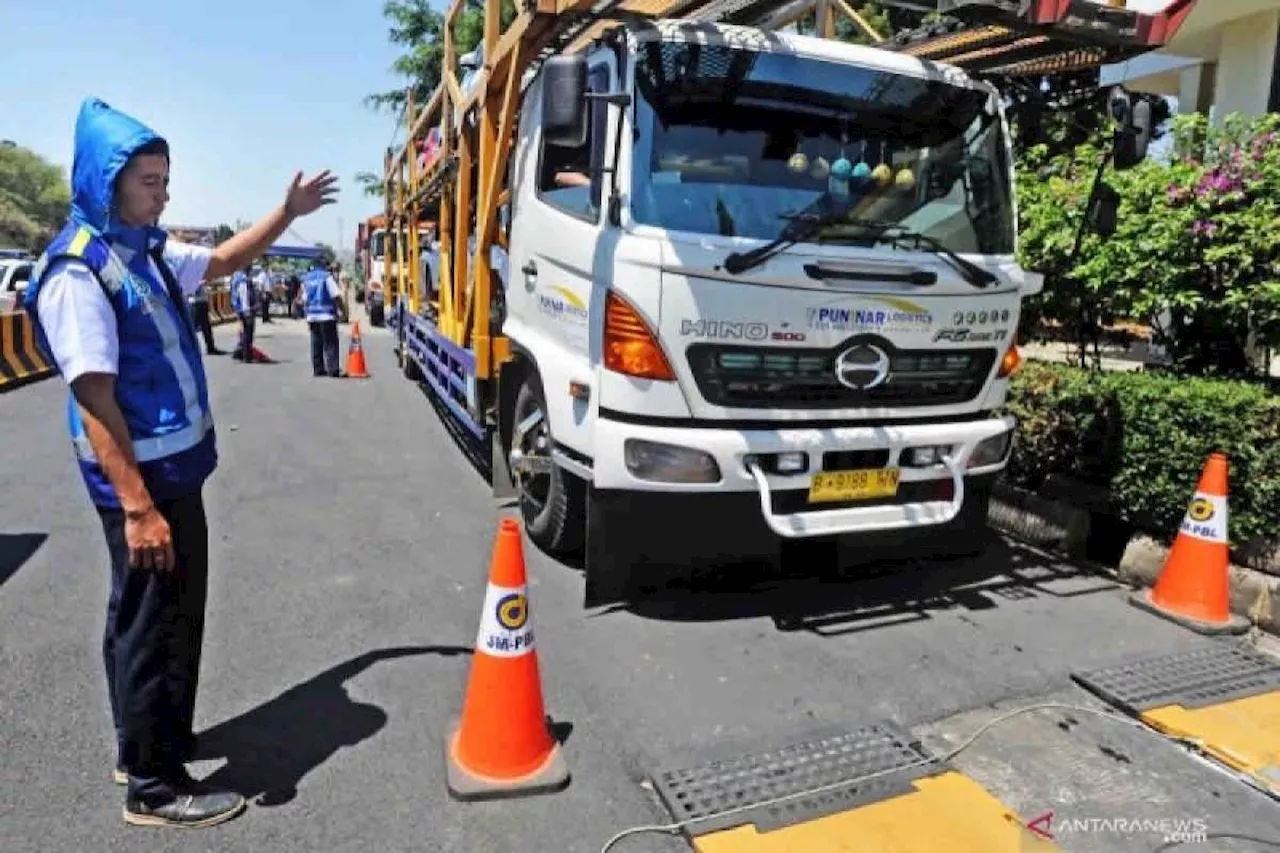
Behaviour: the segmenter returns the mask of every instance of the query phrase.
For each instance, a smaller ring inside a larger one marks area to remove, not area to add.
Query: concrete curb
[[[1073,559],[1083,559],[1091,521],[1089,510],[1002,485],[993,492],[988,519],[993,528],[1038,547],[1058,552]],[[1231,564],[1229,570],[1231,612],[1247,619],[1254,625],[1273,634],[1280,634],[1280,578],[1254,569]],[[1096,566],[1112,575],[1119,581],[1136,589],[1145,589],[1153,585],[1162,570],[1170,549],[1162,543],[1143,534],[1136,534],[1129,541],[1117,566]]]

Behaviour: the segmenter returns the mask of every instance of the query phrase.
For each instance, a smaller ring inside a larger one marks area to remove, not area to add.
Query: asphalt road
[[[112,752],[99,649],[107,575],[101,532],[79,486],[63,428],[64,387],[52,379],[0,397],[0,733],[0,852],[93,853],[100,851],[380,851],[534,851],[592,853],[623,827],[670,821],[645,778],[658,768],[729,748],[758,749],[800,739],[820,728],[887,719],[910,728],[943,753],[1002,711],[1048,700],[1100,708],[1068,675],[1134,653],[1188,649],[1204,640],[1130,607],[1111,581],[1003,541],[978,560],[908,568],[870,578],[731,572],[655,593],[628,608],[584,612],[581,575],[526,546],[546,705],[562,736],[573,781],[561,794],[484,804],[458,804],[446,795],[441,745],[445,725],[460,708],[499,509],[420,391],[398,376],[386,331],[364,329],[370,381],[312,379],[302,324],[280,320],[259,330],[259,344],[280,363],[256,366],[209,358],[223,464],[207,488],[214,570],[197,728],[214,757],[193,767],[252,796],[251,810],[232,823],[196,834],[129,828],[120,820],[121,791],[110,783]],[[1028,820],[1046,811],[1082,818],[1204,819],[1212,832],[1280,839],[1280,806],[1146,732],[1081,712],[1049,710],[1016,717],[991,729],[953,762]],[[1063,850],[1129,853],[1160,848],[1156,835],[1098,832],[1059,837]],[[688,850],[678,838],[649,834],[620,841],[612,853]],[[1180,847],[1183,851],[1277,849],[1239,840]],[[217,337],[229,350],[234,332],[221,326]]]

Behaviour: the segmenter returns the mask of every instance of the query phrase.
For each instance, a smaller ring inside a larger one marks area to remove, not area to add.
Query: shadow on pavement
[[[21,533],[19,534],[0,534],[0,585],[2,585],[20,569],[36,552],[47,538],[47,534],[39,533]]]
[[[985,551],[976,557],[950,560],[883,561],[858,565],[841,564],[834,569],[819,567],[785,573],[772,564],[754,563],[698,567],[679,572],[667,571],[651,585],[638,587],[628,602],[601,609],[601,614],[622,609],[648,619],[675,621],[717,621],[770,617],[779,631],[807,630],[820,636],[835,636],[930,619],[935,612],[990,610],[1006,602],[1044,597],[1067,598],[1116,590],[1121,585],[1093,569],[1070,564],[993,535]]]
[[[237,791],[249,799],[260,795],[256,805],[273,806],[292,802],[302,779],[343,747],[351,747],[375,735],[387,722],[387,714],[376,705],[356,702],[348,694],[344,683],[379,662],[403,657],[430,654],[448,656],[470,655],[474,649],[460,646],[407,646],[371,651],[329,669],[237,717],[223,722],[199,734],[198,759],[226,757],[227,763],[208,777],[208,783]]]

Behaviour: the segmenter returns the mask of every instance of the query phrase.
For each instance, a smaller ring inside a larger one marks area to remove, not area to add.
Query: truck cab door
[[[523,110],[526,129],[521,135],[525,148],[517,154],[509,259],[508,306],[509,336],[532,351],[544,373],[549,367],[541,362],[552,359],[573,364],[575,373],[585,376],[588,369],[590,307],[603,291],[603,282],[596,282],[593,273],[603,214],[607,177],[600,172],[607,157],[611,108],[597,101],[588,102],[588,140],[578,149],[545,144],[537,125],[543,91],[539,85],[529,109]],[[616,88],[618,79],[613,54],[600,51],[588,64],[587,85],[590,92],[608,92]]]

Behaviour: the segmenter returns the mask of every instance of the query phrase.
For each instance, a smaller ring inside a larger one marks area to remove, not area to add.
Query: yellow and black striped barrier
[[[211,291],[209,295],[210,315],[211,324],[215,325],[232,321],[237,317],[231,307],[229,290],[220,289]]]
[[[51,376],[56,372],[52,358],[46,355],[38,345],[30,316],[24,311],[0,314],[0,391],[22,384]]]

